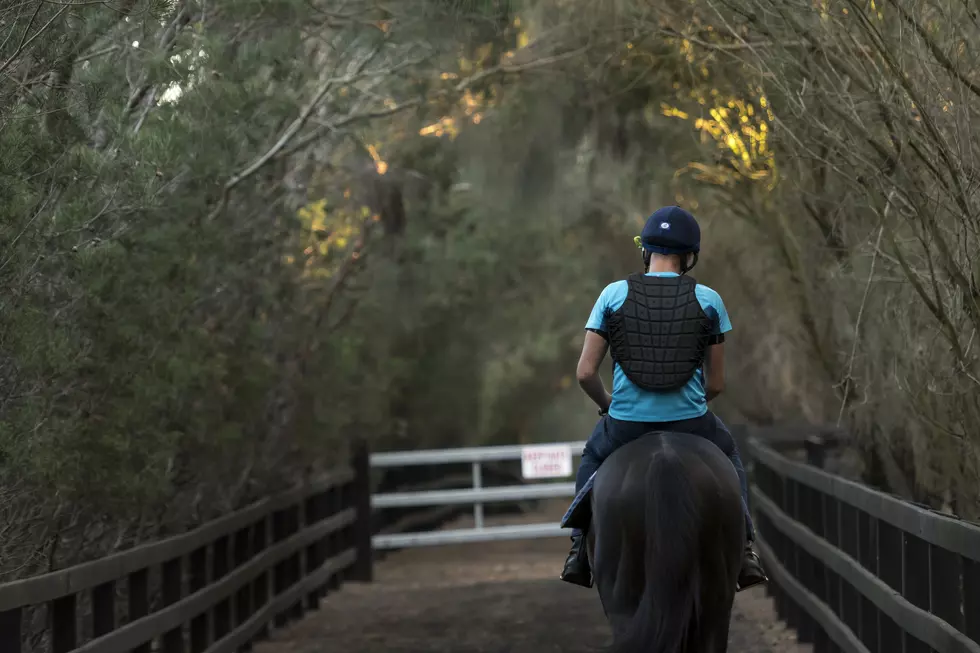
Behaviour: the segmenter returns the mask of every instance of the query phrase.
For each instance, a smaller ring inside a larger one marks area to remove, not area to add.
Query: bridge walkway
[[[453,545],[405,550],[391,554],[376,566],[374,584],[348,584],[340,591],[325,598],[319,611],[309,613],[305,619],[273,634],[270,640],[256,647],[255,653],[543,653],[547,652],[582,653],[601,651],[609,642],[609,633],[596,592],[571,586],[556,579],[567,550],[567,539],[549,539]],[[756,588],[737,595],[731,633],[730,653],[812,653],[810,647],[796,643],[795,635],[776,619],[774,608],[762,588]],[[488,520],[488,524],[529,523],[561,518],[565,500],[544,502],[535,513]],[[446,528],[472,527],[472,518],[464,518]]]

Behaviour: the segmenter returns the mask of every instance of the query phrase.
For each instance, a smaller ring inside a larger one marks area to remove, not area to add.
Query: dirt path
[[[274,635],[272,640],[255,648],[256,653],[325,653],[333,651],[348,653],[542,653],[546,652],[583,653],[600,650],[608,644],[609,634],[596,593],[556,580],[567,549],[567,539],[547,539],[527,541],[422,548],[393,554],[376,567],[376,582],[366,585],[350,585],[325,600],[320,610],[298,623]],[[796,644],[795,637],[778,622],[763,589],[756,588],[737,595],[731,634],[731,653],[810,653],[810,648]],[[561,514],[561,503],[542,513],[501,522],[541,521]],[[464,521],[453,527],[468,527]]]

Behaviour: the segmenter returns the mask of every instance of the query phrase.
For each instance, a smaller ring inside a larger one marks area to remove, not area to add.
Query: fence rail
[[[31,578],[0,585],[0,652],[22,653],[26,622],[32,607],[46,607],[47,637],[51,653],[149,653],[152,649],[167,653],[234,653],[267,635],[270,625],[280,627],[318,606],[319,600],[346,580],[371,580],[369,459],[366,448],[358,447],[349,467],[338,469],[302,487],[260,501],[240,511],[205,524],[188,533],[144,545],[77,566]],[[81,603],[91,606],[82,632],[91,632],[91,639],[82,643],[78,627]],[[150,580],[159,578],[161,606],[151,611]]]
[[[784,457],[752,437],[748,442],[755,481],[751,493],[757,516],[760,553],[765,557],[771,580],[769,591],[774,595],[779,615],[795,628],[801,641],[813,644],[815,653],[980,653],[980,527],[921,507]]]
[[[347,580],[371,581],[373,550],[497,540],[566,536],[556,522],[487,527],[483,522],[484,504],[574,496],[574,483],[555,482],[483,487],[483,464],[521,459],[524,447],[510,446],[370,454],[359,446],[350,464],[301,487],[265,500],[183,534],[60,571],[0,585],[0,653],[24,653],[25,623],[33,608],[45,609],[48,647],[52,653],[151,653],[236,653],[316,606],[326,594]],[[920,507],[787,458],[756,438],[740,438],[751,462],[759,550],[766,560],[778,613],[816,653],[980,653],[980,526]],[[469,463],[472,488],[389,492],[371,495],[371,468]],[[475,527],[466,529],[372,534],[372,511],[459,506],[473,503]],[[810,446],[807,459],[819,465],[822,447]],[[578,456],[584,442],[557,444]],[[151,602],[151,587],[160,590]]]
[[[22,653],[35,650],[34,618],[42,609],[45,623],[40,639],[52,653],[237,653],[317,606],[321,598],[347,580],[371,581],[374,550],[494,540],[566,536],[556,523],[486,527],[483,522],[483,505],[493,502],[513,502],[574,495],[574,482],[559,482],[483,487],[483,464],[521,459],[524,446],[504,446],[369,454],[362,445],[356,449],[350,464],[304,485],[205,524],[192,531],[58,571],[0,585],[0,653]],[[371,468],[470,463],[472,488],[400,491],[371,495]],[[373,510],[460,506],[473,503],[475,529],[372,534]],[[584,442],[558,444],[577,456]]]

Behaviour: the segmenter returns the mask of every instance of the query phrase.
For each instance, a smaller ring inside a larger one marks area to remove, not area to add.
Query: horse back
[[[615,484],[623,479],[634,476],[640,471],[646,471],[658,456],[674,456],[684,465],[692,469],[696,469],[702,466],[713,473],[718,483],[738,490],[738,477],[730,460],[717,445],[705,438],[685,433],[663,432],[651,432],[618,448],[604,461],[595,475],[593,486]]]
[[[744,538],[744,521],[738,477],[731,462],[721,449],[707,439],[689,434],[666,432],[652,432],[620,447],[604,461],[594,476],[590,505],[592,518],[621,524],[637,538],[643,537],[648,525],[645,520],[647,503],[663,492],[663,483],[684,483],[690,485],[690,508],[695,515],[669,514],[668,522],[695,518],[704,537],[725,537],[732,528],[741,527]],[[668,505],[659,507],[662,513],[675,513],[681,506]],[[673,481],[657,476],[672,476]]]

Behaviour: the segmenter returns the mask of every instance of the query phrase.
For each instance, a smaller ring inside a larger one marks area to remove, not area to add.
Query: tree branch
[[[26,29],[22,39],[18,47],[15,51],[0,67],[0,73],[3,73],[23,51],[27,47],[38,37],[43,33],[59,18],[66,12],[71,5],[67,4],[63,5],[53,16],[28,39],[27,35],[40,9],[45,4],[38,1],[38,5]]]

